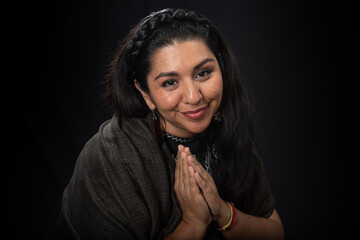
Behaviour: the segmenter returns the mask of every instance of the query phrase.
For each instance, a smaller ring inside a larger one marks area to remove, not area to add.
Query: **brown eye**
[[[200,71],[196,74],[195,78],[203,78],[208,76],[211,72],[210,70],[204,69]]]
[[[162,84],[163,87],[171,87],[175,85],[176,83],[177,85],[177,81],[173,79],[168,79],[170,80],[167,80],[163,83]]]

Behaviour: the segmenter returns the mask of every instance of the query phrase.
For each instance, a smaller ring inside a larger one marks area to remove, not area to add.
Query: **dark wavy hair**
[[[216,182],[219,192],[223,199],[236,202],[240,209],[246,212],[251,211],[254,190],[259,182],[256,172],[260,170],[261,162],[255,148],[252,122],[248,105],[248,99],[241,82],[237,64],[228,45],[220,29],[207,18],[194,12],[181,9],[165,9],[153,13],[141,20],[120,43],[111,62],[107,78],[107,90],[106,95],[111,107],[115,113],[122,116],[141,117],[147,116],[150,111],[139,91],[135,88],[134,81],[135,77],[143,91],[148,92],[147,79],[150,70],[152,57],[155,51],[164,46],[173,44],[175,40],[180,40],[200,39],[204,41],[217,59],[221,70],[223,81],[223,95],[219,110],[222,120],[221,122],[211,121],[208,138],[215,146],[220,158],[218,170],[219,176]]]

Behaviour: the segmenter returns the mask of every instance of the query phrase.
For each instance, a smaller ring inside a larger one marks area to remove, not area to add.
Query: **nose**
[[[187,104],[195,105],[199,103],[203,97],[200,89],[197,83],[192,79],[187,79],[189,80],[184,81],[183,88],[183,101]]]

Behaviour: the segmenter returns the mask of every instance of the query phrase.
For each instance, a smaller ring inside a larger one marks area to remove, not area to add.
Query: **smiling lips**
[[[195,120],[201,118],[204,114],[207,108],[207,106],[200,108],[194,111],[191,111],[181,112],[183,115],[193,120]]]

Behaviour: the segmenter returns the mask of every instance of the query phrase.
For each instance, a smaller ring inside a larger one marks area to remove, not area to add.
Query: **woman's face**
[[[186,138],[191,137],[206,130],[218,109],[222,99],[223,85],[221,71],[219,65],[215,56],[203,41],[195,39],[196,40],[175,41],[173,45],[168,45],[155,51],[151,64],[151,69],[147,79],[149,93],[142,91],[135,80],[136,87],[142,94],[147,104],[151,110],[157,109],[163,118],[161,122],[162,129],[175,136]]]

